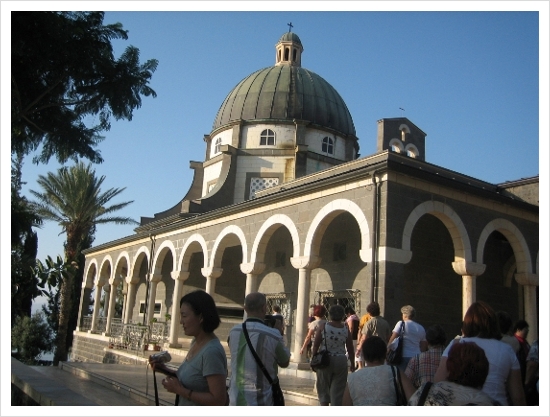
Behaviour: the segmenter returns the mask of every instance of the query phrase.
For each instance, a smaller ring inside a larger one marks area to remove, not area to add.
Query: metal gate
[[[336,304],[341,305],[345,308],[350,307],[354,309],[359,314],[361,310],[360,290],[356,289],[345,289],[341,290],[333,290],[315,291],[315,304],[322,305],[326,308],[328,317],[328,311],[331,306]]]

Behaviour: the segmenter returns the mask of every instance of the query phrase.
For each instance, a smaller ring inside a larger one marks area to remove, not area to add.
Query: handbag
[[[403,340],[405,328],[405,324],[403,320],[402,322],[400,331],[400,335],[398,337],[397,347],[393,350],[389,348],[386,355],[386,360],[387,364],[392,365],[398,365],[402,362],[403,356]]]
[[[245,322],[243,322],[242,325],[243,331],[248,345],[258,365],[264,374],[272,388],[273,406],[285,406],[285,402],[284,395],[279,382],[278,377],[273,378],[272,379],[261,360],[253,347],[249,337]]]
[[[393,366],[391,366],[390,365],[393,376],[394,387],[396,395],[397,400],[396,401],[396,405],[399,406],[406,406],[407,404],[407,400],[404,391],[401,379],[400,372],[400,371]],[[397,378],[396,376],[397,373]]]
[[[326,342],[326,330],[323,328],[324,334],[325,349],[320,352],[318,351],[312,358],[310,362],[310,366],[312,370],[316,372],[318,368],[319,369],[326,368],[330,363],[330,354],[327,349]]]

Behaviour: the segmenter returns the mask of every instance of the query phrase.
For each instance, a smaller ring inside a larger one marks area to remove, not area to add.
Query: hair
[[[245,298],[244,306],[245,310],[252,312],[258,312],[265,306],[267,302],[266,297],[263,293],[256,292],[254,293],[249,293]]]
[[[384,362],[386,357],[387,346],[383,339],[378,336],[369,336],[365,341],[362,346],[362,351],[364,359],[369,362]]]
[[[435,325],[429,327],[426,332],[426,339],[429,345],[436,346],[445,345],[446,341],[446,334],[443,328],[439,325]]]
[[[446,366],[449,373],[447,380],[458,384],[475,388],[482,388],[489,372],[489,364],[484,350],[473,342],[455,342],[449,351]]]
[[[180,308],[184,303],[190,306],[196,315],[202,315],[203,320],[201,324],[204,332],[211,333],[218,328],[221,322],[214,300],[211,295],[202,290],[196,290],[183,296],[180,301]]]
[[[512,325],[512,321],[511,317],[507,312],[503,311],[499,311],[496,313],[498,319],[500,331],[503,334],[507,334],[509,331]]]
[[[354,309],[350,307],[346,307],[345,310],[345,314],[356,314],[355,310]]]
[[[326,308],[322,305],[315,305],[313,309],[313,315],[316,317],[324,317],[326,314]]]
[[[470,306],[466,312],[462,326],[462,332],[464,337],[478,337],[488,339],[495,339],[500,340],[502,337],[499,326],[497,316],[493,309],[486,303],[482,301],[477,301]]]
[[[276,305],[274,305],[273,304],[272,309],[275,313],[280,313],[281,311],[281,310],[280,306]]]
[[[401,313],[405,315],[410,319],[413,319],[416,315],[416,310],[410,305],[406,305],[401,308]]]
[[[339,305],[332,305],[329,309],[329,316],[331,320],[336,321],[342,321],[345,316],[345,311],[343,306]]]
[[[513,328],[514,332],[521,330],[519,331],[526,329],[524,328],[529,328],[529,324],[523,319],[518,319],[520,320],[516,321]]]
[[[378,303],[376,302],[372,302],[367,306],[366,311],[373,317],[375,317],[380,315],[380,307]]]

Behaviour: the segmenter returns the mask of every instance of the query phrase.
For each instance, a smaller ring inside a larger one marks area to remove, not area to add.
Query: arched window
[[[417,148],[414,145],[410,144],[406,146],[406,152],[407,156],[412,158],[416,158],[419,156],[419,152]]]
[[[389,145],[389,149],[394,152],[399,153],[400,153],[404,152],[404,148],[402,144],[397,138],[394,138],[390,140]]]
[[[260,138],[260,146],[274,146],[275,144],[275,134],[271,129],[266,129],[262,131]]]
[[[328,137],[324,137],[323,139],[322,146],[322,152],[328,154],[333,155],[334,153],[334,143],[333,139]]]
[[[215,142],[214,152],[215,154],[220,153],[222,141],[221,138],[217,138]]]

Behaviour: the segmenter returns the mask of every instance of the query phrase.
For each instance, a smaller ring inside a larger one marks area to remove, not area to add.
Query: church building
[[[274,65],[254,72],[238,83],[222,101],[209,134],[204,136],[205,160],[189,162],[194,175],[189,191],[177,204],[151,217],[143,217],[134,234],[87,249],[78,322],[73,344],[72,359],[87,360],[78,347],[90,342],[107,346],[119,327],[133,323],[165,325],[164,348],[179,348],[185,336],[179,321],[179,301],[183,294],[201,288],[214,297],[223,323],[215,333],[224,342],[231,326],[242,321],[244,296],[256,290],[266,294],[269,306],[280,305],[286,324],[285,340],[292,354],[291,362],[301,363],[307,359],[299,352],[306,334],[310,305],[315,304],[352,306],[361,316],[370,302],[379,302],[383,316],[393,325],[401,318],[400,307],[409,304],[417,309],[417,321],[425,327],[440,323],[450,338],[459,333],[463,315],[473,301],[484,300],[496,310],[505,310],[515,319],[524,318],[530,325],[530,340],[538,338],[538,287],[539,239],[538,176],[495,185],[430,163],[425,147],[426,133],[406,117],[378,119],[377,152],[361,157],[353,119],[342,97],[324,78],[302,66],[304,47],[296,33],[286,32],[275,46]]]

